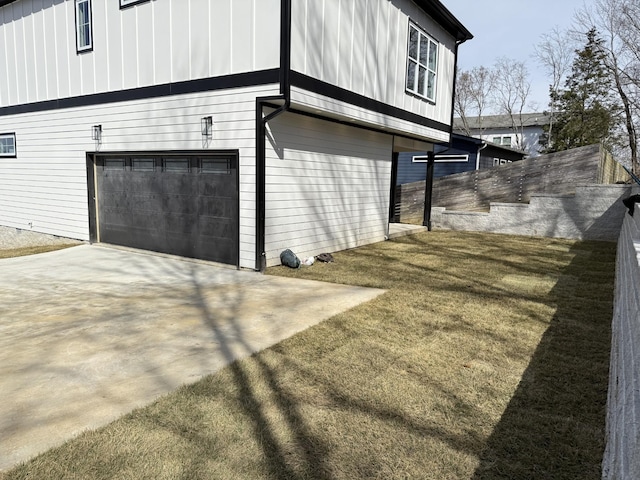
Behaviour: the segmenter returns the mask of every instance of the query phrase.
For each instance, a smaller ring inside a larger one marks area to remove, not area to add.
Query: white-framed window
[[[493,136],[492,141],[492,143],[503,146],[506,146],[511,147],[512,143],[512,139],[511,135],[508,135],[504,136]]]
[[[512,160],[503,159],[494,157],[493,160],[493,166],[497,166],[504,165],[511,163],[512,163]]]
[[[16,137],[15,133],[0,133],[0,157],[17,157],[16,141]]]
[[[411,22],[409,28],[406,87],[407,91],[422,97],[430,101],[435,102],[436,94],[437,70],[438,56],[438,45],[436,41],[429,36],[422,30]]]
[[[137,4],[150,1],[151,0],[120,0],[120,9],[124,8]]]
[[[91,0],[75,0],[76,39],[77,52],[79,53],[93,50],[92,27],[92,15]]]
[[[469,162],[469,154],[435,154],[435,162],[440,163],[452,163]],[[427,156],[415,156],[411,158],[413,163],[425,163],[429,160]]]

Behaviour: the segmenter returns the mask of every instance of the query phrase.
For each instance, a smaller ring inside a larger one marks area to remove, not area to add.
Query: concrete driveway
[[[82,245],[64,250],[32,256],[0,260],[0,471],[71,438],[86,429],[99,427],[135,408],[149,403],[159,396],[217,370],[234,360],[265,348],[293,334],[382,293],[378,290],[272,277],[224,268],[203,262],[97,246]]]

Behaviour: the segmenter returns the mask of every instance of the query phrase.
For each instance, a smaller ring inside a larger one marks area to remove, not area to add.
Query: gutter
[[[290,75],[291,69],[291,0],[281,0],[281,24],[280,47],[280,96],[256,97],[256,202],[255,269],[263,272],[266,268],[265,236],[266,210],[266,128],[268,122],[290,109],[291,99],[290,91],[291,85]],[[264,116],[264,108],[280,101],[284,102],[281,106],[266,116]]]

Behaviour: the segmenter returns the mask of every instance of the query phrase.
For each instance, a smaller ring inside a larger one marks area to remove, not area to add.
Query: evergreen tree
[[[570,74],[566,80],[564,89],[551,92],[551,103],[557,113],[549,151],[559,151],[602,142],[606,144],[616,141],[613,137],[617,117],[616,106],[612,99],[613,87],[610,76],[606,70],[604,53],[601,46],[602,42],[594,28],[587,33],[587,42],[581,50],[577,50]]]

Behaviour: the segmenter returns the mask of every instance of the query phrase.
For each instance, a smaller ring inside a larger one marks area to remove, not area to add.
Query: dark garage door
[[[118,157],[96,157],[96,199],[98,239],[101,242],[215,261],[234,265],[238,265],[238,247],[239,223],[237,155],[221,155],[217,156],[188,156],[176,157],[152,156]]]

